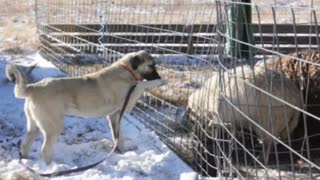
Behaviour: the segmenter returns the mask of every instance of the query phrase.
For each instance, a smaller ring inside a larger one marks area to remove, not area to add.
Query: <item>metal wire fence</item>
[[[320,56],[319,52],[318,1],[294,1],[290,2],[276,1],[268,4],[258,0],[249,3],[221,0],[202,0],[198,1],[186,0],[167,1],[161,0],[121,0],[117,1],[103,0],[37,0],[37,23],[42,55],[70,74],[76,76],[92,72],[109,65],[125,53],[142,49],[147,50],[157,58],[157,65],[161,76],[167,80],[167,85],[148,90],[140,100],[132,114],[157,133],[162,140],[203,176],[218,176],[251,179],[289,179],[316,178],[319,174],[319,110],[319,66]],[[234,19],[235,14],[239,17],[248,17],[247,7],[251,12],[249,18]],[[250,37],[245,41],[241,38],[245,36]]]

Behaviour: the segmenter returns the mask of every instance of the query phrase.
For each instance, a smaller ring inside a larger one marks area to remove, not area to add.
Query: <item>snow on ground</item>
[[[108,159],[96,167],[86,171],[66,176],[55,178],[58,179],[160,179],[179,179],[181,174],[183,178],[195,176],[191,168],[189,167],[181,160],[165,145],[158,138],[155,133],[146,128],[131,116],[126,114],[123,121],[125,140],[125,146],[130,149],[123,154],[114,154]],[[18,151],[17,142],[25,136],[25,117],[23,109],[24,100],[15,98],[13,94],[14,84],[7,81],[5,77],[5,67],[8,61],[20,64],[24,66],[31,66],[37,62],[37,66],[32,72],[30,81],[37,81],[46,77],[59,77],[67,76],[57,69],[50,63],[42,59],[40,55],[34,54],[26,58],[19,58],[15,59],[8,55],[0,54],[0,150],[0,179],[10,179],[16,177],[28,177],[31,179],[37,178],[33,175],[28,173],[18,162]],[[65,117],[65,129],[55,146],[54,162],[47,166],[40,158],[40,150],[42,141],[42,137],[38,138],[32,147],[30,153],[31,159],[22,161],[29,166],[41,172],[48,172],[67,169],[78,166],[82,166],[93,163],[103,158],[110,151],[112,146],[110,130],[106,118],[85,119],[74,117]]]

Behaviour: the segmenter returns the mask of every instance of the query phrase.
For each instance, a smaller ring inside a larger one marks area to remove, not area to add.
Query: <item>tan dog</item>
[[[42,158],[46,163],[50,163],[52,159],[52,146],[56,143],[58,136],[62,131],[64,126],[64,116],[68,115],[84,117],[97,117],[108,116],[110,128],[111,128],[114,142],[118,140],[118,151],[124,151],[124,147],[123,136],[119,118],[121,110],[130,87],[136,84],[136,88],[132,93],[125,112],[130,112],[146,88],[155,87],[164,84],[156,69],[154,58],[144,51],[140,51],[127,54],[112,65],[101,70],[81,77],[51,78],[45,79],[33,84],[27,84],[26,77],[17,65],[8,65],[6,70],[7,78],[12,81],[16,81],[16,85],[14,91],[16,98],[25,98],[25,111],[27,122],[27,133],[25,141],[21,144],[21,153],[24,158],[28,158],[28,152],[31,145],[37,136],[40,130],[44,137],[44,141],[42,145]],[[148,81],[138,81],[144,79]],[[119,139],[116,138],[119,133]]]

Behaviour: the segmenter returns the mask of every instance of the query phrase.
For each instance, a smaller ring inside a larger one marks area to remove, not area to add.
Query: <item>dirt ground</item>
[[[1,51],[13,54],[22,54],[37,50],[38,48],[38,39],[36,30],[35,15],[35,5],[33,0],[17,0],[13,1],[7,0],[0,0],[0,51]]]

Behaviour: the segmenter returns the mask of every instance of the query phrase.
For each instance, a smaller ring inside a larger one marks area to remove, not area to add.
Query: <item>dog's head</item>
[[[144,79],[148,80],[152,80],[161,79],[161,78],[156,68],[155,59],[149,54],[145,51],[137,51],[139,52],[130,53],[127,59],[128,60],[127,64],[131,66],[132,70]]]

